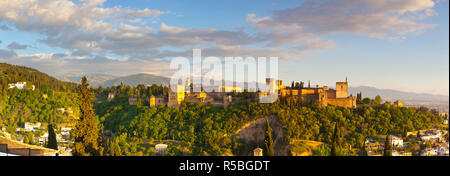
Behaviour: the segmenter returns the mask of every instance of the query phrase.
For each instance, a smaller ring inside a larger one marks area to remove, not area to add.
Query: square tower
[[[347,77],[345,82],[336,82],[336,98],[347,98],[348,96],[348,80]]]
[[[149,105],[150,107],[154,107],[156,104],[156,100],[155,96],[150,96],[149,101]]]
[[[276,93],[278,89],[278,83],[276,79],[272,78],[266,78],[266,91],[264,91],[270,93],[268,94],[275,93]]]
[[[185,87],[184,85],[177,85],[176,90],[177,91],[173,91],[173,90],[169,88],[168,97],[168,105],[169,107],[173,107],[181,104],[182,101],[184,101]]]

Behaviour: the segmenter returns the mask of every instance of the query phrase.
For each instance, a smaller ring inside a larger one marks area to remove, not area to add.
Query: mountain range
[[[170,82],[170,78],[149,74],[143,73],[139,73],[141,74],[130,75],[128,76],[118,77],[104,81],[101,85],[104,87],[108,87],[120,85],[122,83],[125,85],[136,86],[140,84],[147,85],[157,84],[158,85],[163,85],[167,86]]]
[[[86,76],[90,85],[96,87],[100,86],[105,87],[117,86],[121,84],[122,83],[125,85],[136,86],[140,84],[147,85],[157,84],[158,85],[165,85],[165,86],[169,85],[170,79],[171,78],[144,73],[138,73],[138,74],[123,76],[115,76],[103,74],[94,74],[88,75]],[[74,82],[79,83],[82,77],[83,76],[65,76],[63,77],[59,78],[65,81],[70,81]]]
[[[110,80],[116,78],[116,76],[109,75],[103,74],[91,74],[86,76],[90,85],[96,87],[97,87],[103,84],[105,81]],[[59,78],[64,81],[69,81],[77,83],[80,83],[82,76],[64,76]]]
[[[405,101],[422,101],[445,102],[449,103],[449,96],[424,93],[420,93],[406,92],[397,90],[389,89],[381,89],[373,87],[365,86],[361,86],[357,87],[349,87],[349,93],[355,95],[360,92],[362,92],[363,97],[369,97],[373,98],[377,95],[379,95],[383,97],[383,99],[390,101],[400,100]]]

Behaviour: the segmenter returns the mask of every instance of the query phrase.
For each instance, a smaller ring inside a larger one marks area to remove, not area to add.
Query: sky
[[[417,93],[449,94],[449,0],[245,0],[225,0],[221,1],[199,0],[189,1],[177,0],[80,0],[76,1],[64,0],[0,0],[0,62],[32,67],[56,77],[98,74],[121,76],[144,72],[170,77],[170,59],[179,56],[192,57],[192,48],[201,48],[203,57],[211,56],[224,57],[228,56],[279,57],[279,77],[287,84],[294,80],[333,87],[336,81],[343,81],[347,76],[351,86],[370,86],[386,89],[394,89]]]

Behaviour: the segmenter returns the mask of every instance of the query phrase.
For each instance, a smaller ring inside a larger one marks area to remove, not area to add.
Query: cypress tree
[[[56,135],[53,128],[53,125],[49,124],[48,127],[48,137],[47,148],[49,148],[53,149],[58,150]]]
[[[340,132],[338,124],[336,122],[335,127],[334,133],[333,135],[331,151],[331,156],[338,156],[338,155],[337,151],[340,146]]]
[[[265,156],[274,156],[274,149],[272,135],[272,130],[271,128],[268,120],[266,120],[266,125],[265,138],[264,143],[265,141],[265,148],[264,152]]]
[[[365,141],[362,148],[359,152],[359,156],[368,156],[366,149],[366,146]]]
[[[73,155],[78,156],[93,156],[100,155],[98,144],[99,132],[97,124],[97,120],[95,117],[92,102],[93,96],[91,92],[89,92],[87,78],[83,77],[78,89],[78,97],[80,101],[80,116],[78,121],[74,130],[75,142],[75,146],[74,150]]]
[[[408,132],[406,128],[404,128],[403,135],[404,139],[405,138],[408,136]]]
[[[113,140],[113,141],[111,145],[110,154],[110,156],[121,156],[122,154],[119,144],[117,139]]]
[[[384,152],[384,156],[392,156],[392,145],[388,134],[386,137],[386,139]]]

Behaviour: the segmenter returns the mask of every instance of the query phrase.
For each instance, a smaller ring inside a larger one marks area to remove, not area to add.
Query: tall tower
[[[348,96],[348,79],[346,76],[346,81],[344,82],[336,82],[336,98],[347,98]]]
[[[277,80],[273,78],[266,78],[266,92],[270,93],[269,94],[273,93],[277,93],[278,88],[276,87],[278,87],[277,84]]]
[[[175,91],[169,88],[168,97],[168,106],[170,107],[174,107],[180,105],[183,100],[184,102],[185,87],[184,85],[178,84],[176,87]]]

